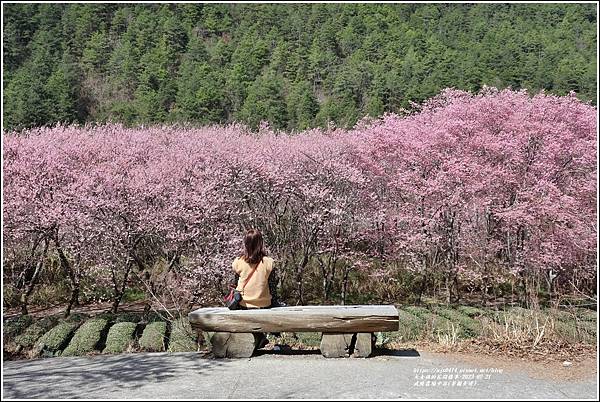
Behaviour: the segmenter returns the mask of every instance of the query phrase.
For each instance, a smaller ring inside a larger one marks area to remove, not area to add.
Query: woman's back
[[[273,264],[274,260],[268,256],[264,256],[258,264],[249,264],[243,257],[239,257],[234,260],[232,264],[233,269],[239,277],[236,289],[243,293],[243,299],[240,304],[245,307],[269,307],[271,304],[271,295],[269,289],[269,277],[273,269]],[[250,276],[250,278],[245,287],[244,285]],[[256,272],[252,273],[256,268]]]

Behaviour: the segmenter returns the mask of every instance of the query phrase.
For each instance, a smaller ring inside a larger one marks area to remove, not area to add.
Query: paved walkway
[[[264,352],[250,359],[209,359],[198,353],[153,353],[73,358],[58,358],[3,362],[3,398],[86,398],[91,399],[134,398],[155,399],[166,398],[223,399],[227,398],[272,399],[301,399],[334,398],[344,399],[407,398],[517,398],[561,399],[578,398],[597,399],[597,380],[592,378],[582,382],[560,382],[530,378],[526,373],[515,371],[498,372],[498,368],[454,363],[437,355],[408,350],[375,356],[368,359],[326,359],[317,352],[300,352],[286,355]],[[431,375],[437,383],[432,385]]]

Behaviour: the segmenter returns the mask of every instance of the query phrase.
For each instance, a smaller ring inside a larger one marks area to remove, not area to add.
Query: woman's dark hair
[[[262,260],[263,257],[268,254],[264,248],[263,239],[261,232],[257,229],[250,229],[246,234],[244,239],[245,251],[243,257],[245,261],[251,264],[255,264]]]

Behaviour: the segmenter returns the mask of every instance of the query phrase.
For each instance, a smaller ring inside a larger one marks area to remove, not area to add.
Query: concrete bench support
[[[261,336],[260,334],[247,333],[239,333],[217,332],[210,337],[210,341],[212,346],[212,351],[215,357],[222,358],[247,358],[252,356],[260,340]]]
[[[364,358],[370,356],[374,348],[375,335],[371,333],[342,333],[338,334],[324,333],[322,335],[320,347],[321,352],[324,357],[360,357]]]
[[[321,338],[320,349],[323,356],[332,358],[341,357],[346,357],[350,355],[352,343],[352,339],[355,335],[354,334],[340,333],[341,334],[333,333],[324,333]]]

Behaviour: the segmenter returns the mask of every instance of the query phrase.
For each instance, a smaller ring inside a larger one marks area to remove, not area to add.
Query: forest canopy
[[[275,129],[294,131],[334,123],[341,127],[351,127],[364,115],[379,116],[388,111],[397,113],[438,93],[442,89],[448,87],[477,92],[485,85],[501,88],[526,89],[531,93],[543,91],[560,95],[575,91],[579,98],[596,105],[596,9],[594,4],[145,4],[106,4],[5,4],[3,39],[4,71],[4,129],[13,130],[62,122],[120,122],[128,126],[157,123],[189,122],[195,125],[241,121],[256,129],[265,120]]]

